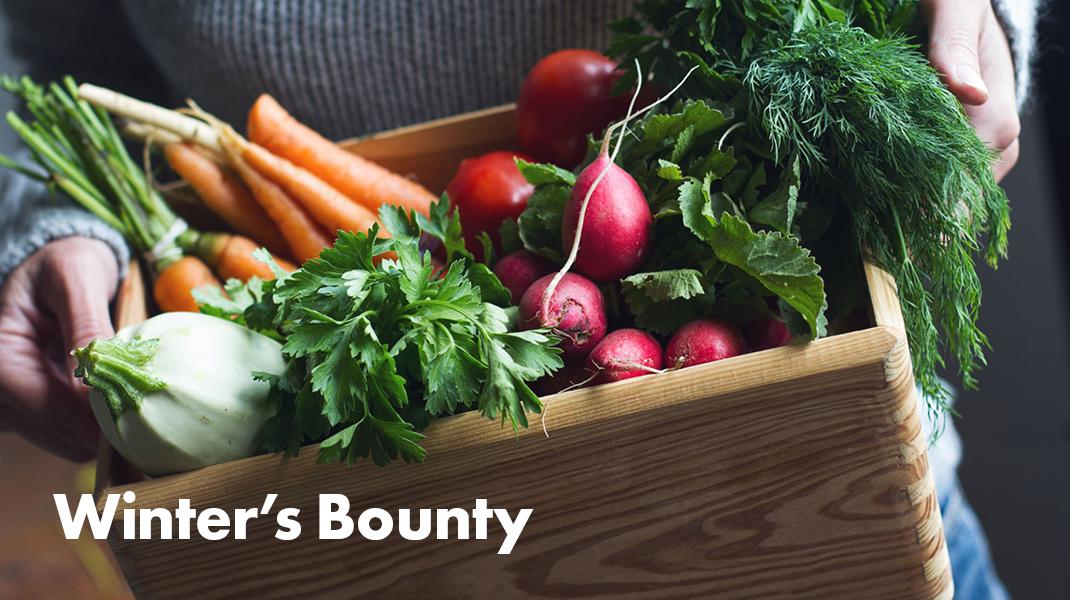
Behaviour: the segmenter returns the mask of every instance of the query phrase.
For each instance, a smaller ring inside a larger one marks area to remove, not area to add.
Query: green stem
[[[896,236],[896,240],[900,256],[900,260],[903,265],[909,264],[911,260],[905,237],[897,210],[893,206],[890,210],[893,225]]]
[[[48,175],[32,170],[15,162],[6,155],[0,154],[0,167],[14,171],[22,175],[42,183],[48,183],[50,180]]]
[[[129,236],[128,227],[111,212],[109,207],[84,189],[80,187],[72,181],[60,175],[56,175],[53,180],[57,186],[80,204],[87,210],[118,231],[125,237]]]
[[[109,340],[95,340],[85,347],[72,352],[78,362],[74,375],[82,378],[86,385],[97,390],[104,395],[114,419],[118,419],[128,410],[138,410],[145,394],[151,392],[165,389],[168,385],[150,370],[149,365],[157,353],[159,340],[135,338],[131,341],[125,341],[117,337]]]
[[[57,90],[56,95],[69,100],[72,107],[81,114],[82,121],[88,124],[94,130],[97,135],[103,136],[107,136],[110,122],[90,105],[86,101],[78,100],[77,83],[69,76],[63,77],[63,88],[53,82],[53,87]]]
[[[13,112],[8,112],[7,121],[9,125],[31,150],[43,160],[52,164],[44,166],[61,173],[66,177],[77,183],[81,187],[92,187],[91,183],[86,179],[83,171],[54,150],[44,138]]]
[[[33,158],[48,174],[48,179],[88,210],[122,233],[131,244],[143,252],[152,248],[170,229],[177,218],[148,180],[141,165],[132,159],[108,114],[78,99],[76,83],[70,77],[43,87],[26,78],[18,79],[0,78],[0,85],[23,100],[33,118],[29,124],[14,113],[8,113],[6,120],[31,151]],[[0,159],[0,165],[31,176],[36,174],[11,162]]]

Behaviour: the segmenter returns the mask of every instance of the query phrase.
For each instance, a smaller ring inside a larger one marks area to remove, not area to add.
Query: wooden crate
[[[848,598],[951,598],[952,583],[939,510],[928,465],[902,318],[891,277],[870,265],[865,268],[872,305],[871,327],[802,345],[769,350],[665,374],[569,392],[546,399],[546,438],[536,416],[532,427],[516,436],[474,413],[439,420],[428,430],[426,464],[383,467],[316,465],[313,446],[296,459],[262,456],[168,477],[141,481],[109,448],[101,458],[99,493],[136,491],[135,507],[175,507],[179,498],[190,498],[194,507],[259,507],[267,493],[280,493],[276,507],[300,507],[303,535],[291,543],[274,540],[274,518],[253,521],[246,541],[123,540],[119,516],[109,542],[134,592],[143,598],[355,598],[754,598],[777,597]],[[510,509],[535,508],[511,556],[496,554],[503,533],[492,526],[489,540],[408,542],[395,535],[383,541],[318,541],[317,500],[320,493],[346,493],[355,512],[365,509],[472,507],[477,497]],[[461,158],[514,145],[512,107],[506,106],[346,143],[354,150],[441,190]],[[118,306],[121,325],[144,317],[144,292],[136,269],[126,283]]]

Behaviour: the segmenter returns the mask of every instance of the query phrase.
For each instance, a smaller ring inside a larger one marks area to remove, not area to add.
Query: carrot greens
[[[148,252],[165,238],[178,219],[146,178],[143,166],[135,162],[127,151],[110,117],[104,112],[79,99],[75,82],[70,78],[42,87],[27,77],[16,79],[5,76],[0,81],[0,86],[22,100],[31,118],[29,123],[13,111],[6,115],[7,123],[24,142],[41,173],[5,158],[4,165],[44,182],[51,188],[63,192],[124,236],[139,251]],[[171,262],[182,254],[172,241],[171,248],[157,248],[157,254]]]

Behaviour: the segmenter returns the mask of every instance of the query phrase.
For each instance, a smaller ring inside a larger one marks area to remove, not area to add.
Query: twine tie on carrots
[[[145,254],[145,259],[151,264],[156,264],[163,261],[170,262],[177,260],[182,257],[183,253],[181,249],[175,243],[179,237],[189,229],[188,223],[184,220],[180,218],[176,218],[170,227],[165,233]]]

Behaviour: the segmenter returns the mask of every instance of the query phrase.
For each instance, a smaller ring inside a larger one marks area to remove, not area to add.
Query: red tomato
[[[499,228],[506,218],[516,218],[523,212],[535,188],[526,180],[515,165],[514,157],[532,162],[530,157],[523,154],[506,151],[497,151],[463,161],[447,187],[447,194],[452,204],[459,212],[467,248],[478,258],[482,258],[482,246],[478,239],[480,232],[486,231],[494,242],[496,248],[500,250]]]
[[[518,101],[517,113],[519,138],[524,149],[540,160],[568,168],[578,165],[587,154],[587,135],[602,132],[609,123],[624,117],[631,97],[626,94],[611,97],[611,89],[620,76],[616,63],[602,54],[590,50],[572,49],[559,51],[547,56],[537,63],[525,79]]]

